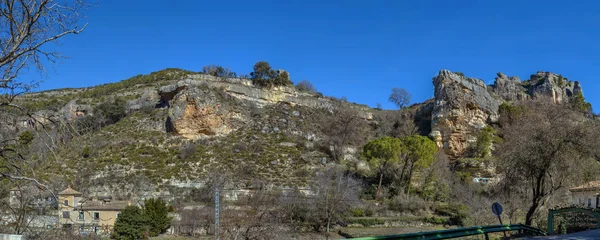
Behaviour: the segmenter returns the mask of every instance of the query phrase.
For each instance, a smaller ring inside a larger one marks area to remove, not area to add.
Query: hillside
[[[315,93],[300,92],[292,87],[261,88],[253,86],[249,79],[223,78],[176,69],[167,69],[147,75],[141,75],[119,82],[81,89],[59,89],[26,95],[18,99],[18,103],[31,110],[41,123],[60,120],[66,123],[62,130],[55,133],[57,140],[66,143],[51,154],[36,157],[45,158],[39,167],[50,170],[47,176],[75,183],[90,192],[113,194],[124,198],[133,192],[151,190],[159,194],[185,187],[202,187],[210,173],[228,173],[235,188],[252,188],[259,183],[282,188],[305,187],[309,176],[325,162],[334,163],[335,153],[333,141],[325,125],[334,120],[333,108],[344,102]],[[572,82],[556,74],[544,72],[533,74],[530,80],[524,81],[499,73],[494,85],[488,87],[480,80],[443,70],[433,80],[436,96],[430,101],[414,105],[401,112],[372,109],[366,106],[346,103],[360,117],[360,137],[338,148],[347,163],[365,171],[369,166],[359,158],[358,149],[368,139],[392,133],[406,121],[414,123],[416,132],[433,138],[451,159],[464,163],[477,156],[469,149],[477,143],[481,130],[497,122],[499,107],[505,102],[513,102],[547,96],[557,103],[571,101],[582,92],[578,82]],[[16,123],[17,133],[34,126],[27,122]],[[474,173],[493,174],[488,172],[476,170]],[[45,139],[41,134],[38,145]]]

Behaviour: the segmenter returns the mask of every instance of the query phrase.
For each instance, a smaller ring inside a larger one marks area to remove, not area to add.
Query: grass
[[[384,227],[386,228],[380,227],[375,228],[365,227],[348,227],[340,229],[340,235],[349,238],[365,237],[374,236],[379,236],[401,234],[419,232],[430,231],[443,230],[446,228],[440,227]]]

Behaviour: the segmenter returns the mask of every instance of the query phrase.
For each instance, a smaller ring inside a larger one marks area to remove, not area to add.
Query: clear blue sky
[[[215,64],[226,66],[239,73],[249,73],[255,61],[266,60],[274,67],[288,70],[294,82],[308,79],[325,95],[338,97],[345,96],[351,101],[375,106],[379,102],[386,108],[394,108],[387,100],[391,87],[403,87],[413,94],[413,102],[421,102],[433,96],[432,78],[441,69],[464,72],[468,76],[480,78],[491,84],[498,71],[528,79],[529,75],[539,70],[558,72],[571,79],[581,81],[585,96],[598,111],[600,100],[596,93],[600,88],[600,46],[600,1],[445,1],[359,1],[341,0],[265,1],[119,0],[103,0],[88,12],[85,21],[90,24],[82,34],[65,38],[57,49],[70,58],[55,66],[41,85],[41,89],[89,86],[116,81],[170,67],[199,71],[204,65]],[[24,77],[38,77],[27,73]]]

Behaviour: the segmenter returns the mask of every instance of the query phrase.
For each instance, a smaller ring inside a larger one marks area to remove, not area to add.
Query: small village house
[[[70,228],[76,231],[83,232],[106,233],[110,233],[112,230],[118,216],[121,211],[132,204],[128,201],[113,201],[111,197],[84,198],[81,193],[69,187],[58,194],[59,200],[59,224],[64,228]]]
[[[572,204],[579,207],[590,208],[596,208],[600,207],[600,181],[592,181],[569,189],[571,194],[571,198]]]

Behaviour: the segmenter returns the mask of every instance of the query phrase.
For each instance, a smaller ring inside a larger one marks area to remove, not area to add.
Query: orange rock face
[[[232,130],[228,128],[225,117],[217,114],[218,106],[219,105],[199,107],[194,101],[190,101],[186,106],[182,116],[175,121],[175,133],[189,139],[195,139],[207,136],[215,136],[229,133]]]

